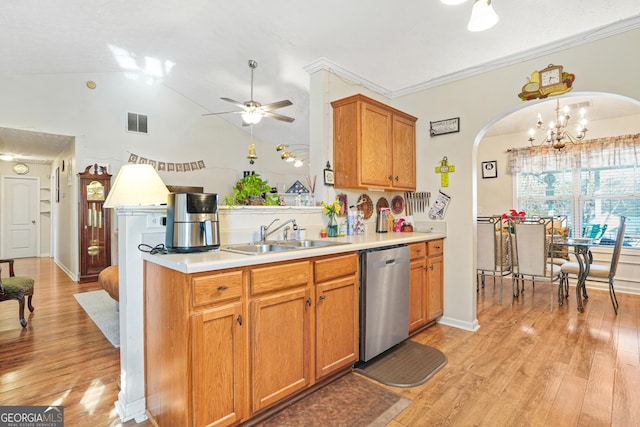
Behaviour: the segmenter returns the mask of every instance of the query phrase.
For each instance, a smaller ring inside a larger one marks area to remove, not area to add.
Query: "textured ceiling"
[[[0,6],[0,58],[0,73],[73,73],[110,72],[131,69],[145,70],[154,63],[163,83],[202,106],[202,113],[234,110],[233,106],[219,99],[223,96],[246,102],[250,97],[250,72],[246,61],[256,59],[254,99],[264,104],[289,98],[294,105],[277,111],[297,119],[293,124],[264,119],[254,130],[255,137],[270,143],[308,143],[309,76],[305,68],[322,58],[361,82],[391,97],[529,57],[541,49],[547,52],[562,43],[603,36],[609,32],[640,27],[640,0],[603,0],[587,4],[584,0],[496,0],[492,2],[501,21],[493,28],[479,34],[466,31],[472,0],[457,6],[446,6],[435,0],[404,0],[400,2],[361,0],[327,0],[323,1],[257,0],[232,1],[210,0],[135,0],[62,0],[45,2],[37,0],[4,0]],[[238,114],[220,116],[238,126],[242,123]]]

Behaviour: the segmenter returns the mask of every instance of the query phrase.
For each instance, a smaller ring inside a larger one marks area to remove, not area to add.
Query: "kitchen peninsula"
[[[346,373],[358,359],[359,280],[358,251],[397,245],[409,245],[412,257],[410,318],[407,327],[413,333],[432,323],[442,312],[442,255],[444,233],[375,233],[326,239],[346,244],[252,255],[246,255],[222,251],[185,254],[145,255],[145,372],[146,404],[149,417],[160,426],[180,425],[191,426],[217,425],[224,426],[263,418],[280,405]]]

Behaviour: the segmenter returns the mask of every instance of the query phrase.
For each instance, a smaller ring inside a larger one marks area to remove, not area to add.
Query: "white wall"
[[[576,74],[573,92],[598,92],[618,94],[640,100],[640,87],[637,83],[640,57],[629,53],[629,46],[637,46],[640,42],[640,29],[629,32],[520,63],[394,99],[390,104],[419,118],[417,128],[418,187],[437,194],[440,178],[433,170],[445,155],[456,170],[450,177],[450,183],[445,192],[453,198],[446,215],[447,231],[445,265],[445,322],[469,329],[477,329],[475,279],[476,249],[474,219],[477,213],[477,181],[479,162],[477,147],[488,127],[500,118],[524,105],[517,96],[530,73],[552,64],[564,65],[564,70]],[[461,131],[457,133],[433,137],[429,137],[429,121],[461,117]],[[333,85],[328,85],[328,98],[332,100],[363,91],[355,85],[348,93],[338,88],[333,92]]]
[[[205,191],[219,193],[221,199],[232,191],[232,187],[244,170],[255,170],[273,185],[280,183],[291,186],[297,179],[306,184],[308,167],[297,168],[281,160],[274,146],[250,137],[249,129],[240,129],[215,116],[201,116],[207,111],[163,85],[134,79],[131,73],[97,73],[99,74],[7,75],[0,77],[0,126],[11,128],[75,136],[74,152],[61,154],[52,165],[52,172],[71,157],[74,163],[73,185],[68,187],[63,179],[64,196],[59,204],[53,203],[58,222],[53,225],[59,237],[54,244],[56,262],[72,276],[78,273],[77,238],[77,174],[93,163],[110,166],[109,172],[116,176],[121,165],[126,164],[131,153],[157,161],[178,162],[204,161],[206,168],[195,172],[179,173],[159,172],[167,185],[190,185],[203,186]],[[146,114],[149,119],[149,133],[145,135],[126,132],[127,112]],[[247,159],[248,145],[255,142],[258,159],[251,168]],[[96,81],[97,89],[91,90],[85,85],[88,80]]]

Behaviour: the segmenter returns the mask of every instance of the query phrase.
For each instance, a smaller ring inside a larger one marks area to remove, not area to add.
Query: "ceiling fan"
[[[242,114],[243,126],[251,125],[259,123],[262,117],[266,117],[291,123],[296,119],[273,112],[274,110],[292,105],[291,100],[284,100],[263,105],[253,99],[253,83],[254,71],[258,64],[255,60],[249,60],[248,64],[251,69],[251,99],[243,103],[224,97],[220,98],[243,109],[240,111],[231,111],[215,113],[207,113],[202,115],[216,115],[233,113]]]

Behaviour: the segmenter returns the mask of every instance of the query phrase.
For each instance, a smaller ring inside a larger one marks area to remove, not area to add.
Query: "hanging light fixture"
[[[558,99],[555,110],[556,116],[555,122],[552,120],[546,128],[541,114],[539,112],[535,128],[529,129],[529,136],[528,141],[533,146],[540,146],[545,143],[551,147],[559,151],[566,147],[567,142],[574,144],[584,139],[588,130],[586,126],[587,122],[585,118],[585,108],[580,109],[580,118],[576,127],[576,135],[574,135],[567,129],[571,120],[570,109],[567,105],[561,110]],[[538,144],[534,144],[536,133],[540,131],[546,132],[545,138]]]
[[[499,20],[499,17],[494,10],[490,0],[475,0],[472,10],[472,14],[467,27],[468,31],[477,32],[486,30],[497,24]]]
[[[262,118],[262,114],[260,112],[253,108],[250,109],[241,114],[241,116],[245,124],[251,125],[256,124],[260,122]]]
[[[442,3],[448,5],[457,5],[463,3],[468,0],[440,0],[441,2]]]
[[[252,165],[254,164],[256,159],[257,159],[257,156],[255,148],[255,144],[250,144],[248,147],[248,153],[247,158],[249,159],[249,163]]]

